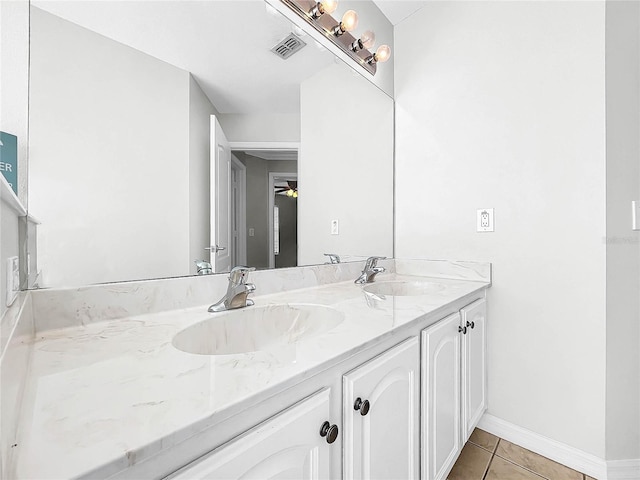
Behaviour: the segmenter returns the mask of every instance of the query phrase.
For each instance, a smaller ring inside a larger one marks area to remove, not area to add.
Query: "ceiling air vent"
[[[292,33],[285,38],[273,47],[271,51],[279,57],[283,59],[286,59],[304,47],[307,44],[298,37]]]

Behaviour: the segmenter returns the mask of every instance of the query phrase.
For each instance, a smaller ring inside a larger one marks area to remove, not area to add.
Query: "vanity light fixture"
[[[325,14],[332,14],[336,9],[338,4],[337,0],[322,0],[317,2],[315,6],[309,11],[309,15],[313,18],[316,19]]]
[[[344,33],[353,31],[357,27],[358,23],[358,17],[357,13],[353,10],[348,10],[343,16],[339,24],[332,29],[332,33],[337,37],[343,35]]]
[[[280,0],[296,14],[363,68],[373,76],[377,71],[377,64],[387,61],[390,56],[390,48],[385,45],[379,47],[375,53],[369,50],[375,44],[375,33],[369,30],[364,32],[358,38],[350,33],[356,29],[358,24],[358,14],[353,10],[347,10],[339,22],[330,15],[337,9],[337,0]]]

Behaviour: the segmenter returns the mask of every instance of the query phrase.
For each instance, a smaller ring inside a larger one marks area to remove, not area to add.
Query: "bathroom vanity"
[[[91,306],[96,318],[83,324],[37,332],[25,388],[15,467],[16,478],[269,478],[279,472],[287,478],[445,478],[486,407],[486,290],[490,283],[489,265],[392,261],[387,261],[388,273],[379,275],[374,283],[363,286],[353,284],[354,265],[330,265],[257,273],[252,280],[260,292],[270,275],[280,275],[281,291],[253,296],[256,305],[241,310],[210,314],[206,305],[130,315],[99,321],[108,304]],[[33,291],[34,312],[47,304],[54,313],[65,298],[36,298]],[[296,274],[306,288],[290,289]]]

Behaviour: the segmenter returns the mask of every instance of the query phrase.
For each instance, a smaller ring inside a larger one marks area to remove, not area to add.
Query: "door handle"
[[[218,251],[222,251],[226,250],[226,247],[215,245],[209,247],[205,247],[205,250],[208,250],[214,253],[217,253]]]

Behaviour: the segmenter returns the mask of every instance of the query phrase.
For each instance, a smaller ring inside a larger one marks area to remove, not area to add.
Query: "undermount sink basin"
[[[186,328],[175,335],[172,343],[174,347],[184,352],[207,355],[226,355],[259,351],[292,344],[302,340],[328,331],[340,324],[344,318],[344,314],[330,307],[305,304],[280,304],[244,308],[216,314],[212,317]]]
[[[375,295],[390,296],[414,296],[427,295],[439,292],[445,288],[445,286],[439,283],[432,282],[412,281],[387,281],[383,282],[378,282],[369,284],[363,287],[363,290],[368,293]]]

